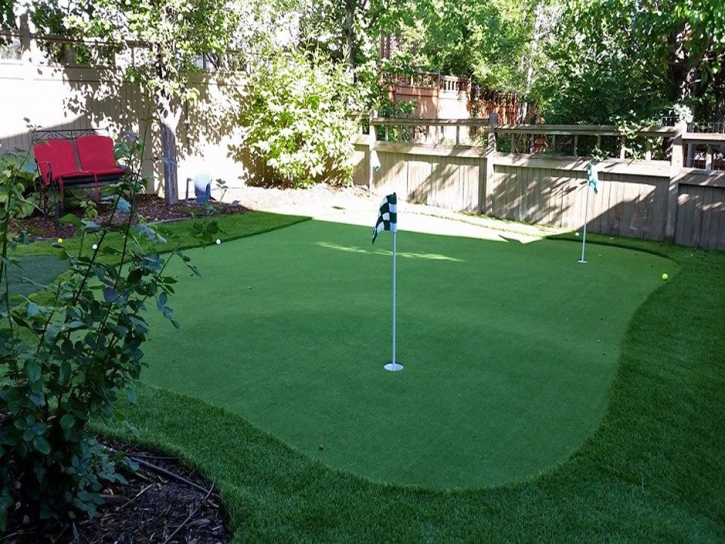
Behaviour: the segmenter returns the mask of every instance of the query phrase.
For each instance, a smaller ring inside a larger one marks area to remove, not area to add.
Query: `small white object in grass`
[[[92,248],[94,251],[98,249],[98,245],[97,244],[93,244],[92,247]]]
[[[575,234],[576,237],[579,237],[580,235],[579,231],[578,233],[577,231]]]
[[[214,242],[218,245],[220,245],[221,244],[221,240],[220,239],[216,239],[216,242]]]

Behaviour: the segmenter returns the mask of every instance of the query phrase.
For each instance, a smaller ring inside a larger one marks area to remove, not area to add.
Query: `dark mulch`
[[[81,544],[110,543],[127,544],[164,543],[173,544],[188,543],[205,544],[228,543],[231,539],[227,518],[215,486],[192,470],[185,468],[177,458],[157,455],[134,447],[113,445],[111,447],[122,449],[140,465],[137,473],[125,473],[128,484],[112,484],[103,491],[105,502],[92,519],[82,519],[67,523],[52,522],[38,523],[22,512],[10,512],[8,529],[0,538],[2,544],[17,544],[70,542]]]
[[[164,200],[154,195],[140,194],[136,196],[135,206],[137,213],[151,221],[163,221],[187,219],[212,215],[243,213],[249,210],[241,205],[213,201],[205,204],[197,204],[183,201],[171,206],[167,205]],[[44,239],[68,238],[73,235],[76,227],[60,222],[57,215],[53,214],[44,215],[37,213],[32,216],[15,222],[14,229],[17,233],[26,228],[29,241]],[[107,207],[102,205],[98,207],[99,215],[96,221],[102,223],[110,220],[111,210]],[[84,211],[80,208],[68,208],[62,214],[71,213],[81,217]],[[113,222],[126,220],[127,216],[118,213]]]

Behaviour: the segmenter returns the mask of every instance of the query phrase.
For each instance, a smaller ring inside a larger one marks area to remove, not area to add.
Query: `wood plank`
[[[684,191],[685,187],[680,186],[677,198],[677,220],[675,226],[675,235],[674,239],[676,243],[684,245],[685,231],[685,226],[687,222],[687,203],[689,199],[689,195]]]
[[[717,242],[717,246],[716,246],[718,250],[725,250],[725,191],[721,191],[718,199],[719,203],[718,212],[718,227],[716,236]]]
[[[694,247],[701,247],[701,233],[705,195],[707,188],[696,187],[698,188],[693,188],[697,197],[696,201],[693,203],[692,218],[693,216],[692,224],[691,245]]]
[[[599,183],[601,197],[603,209],[602,218],[600,225],[600,232],[603,234],[611,234],[610,203],[613,185],[611,181],[611,176],[607,176],[606,180],[601,177],[600,178],[601,183]]]
[[[725,188],[725,171],[709,171],[698,169],[684,168],[673,178],[676,182],[682,185],[692,185],[718,187]]]
[[[590,158],[555,158],[551,157],[545,158],[521,154],[497,154],[494,159],[495,163],[503,165],[533,168],[543,168],[570,171],[586,172],[586,168],[590,161]],[[665,177],[669,179],[670,175],[670,163],[665,161],[621,160],[611,158],[598,164],[599,171],[603,173]]]
[[[709,223],[708,230],[705,234],[707,241],[707,245],[708,249],[718,249],[720,245],[720,240],[718,240],[718,231],[721,222],[725,220],[725,190],[713,189],[712,191]]]
[[[714,194],[713,196],[714,188],[705,187],[703,191],[703,196],[701,205],[698,211],[701,218],[700,222],[699,235],[700,247],[709,248],[709,232],[712,213],[713,200]]]
[[[409,155],[438,156],[455,156],[477,158],[482,158],[485,154],[485,147],[461,146],[458,147],[439,144],[414,144],[376,141],[375,145],[375,149],[379,152],[397,153]]]
[[[694,212],[696,205],[696,201],[698,197],[697,192],[698,189],[694,187],[681,187],[684,189],[685,201],[684,205],[681,209],[684,211],[683,216],[684,222],[683,220],[682,243],[685,245],[691,245],[693,237],[692,229],[694,218]]]
[[[621,132],[615,125],[535,125],[525,124],[523,125],[497,125],[495,129],[496,133],[501,134],[522,134],[545,135],[577,135],[620,136]],[[670,136],[674,131],[674,127],[642,127],[638,134],[645,136]]]
[[[665,182],[661,180],[656,180],[656,186],[654,198],[654,211],[652,219],[651,239],[658,240],[665,240],[665,229],[667,214],[667,209],[669,194],[669,182]]]

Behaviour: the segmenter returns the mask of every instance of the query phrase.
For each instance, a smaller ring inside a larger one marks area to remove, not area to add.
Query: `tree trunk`
[[[358,0],[345,0],[345,18],[342,27],[344,41],[343,48],[343,60],[351,72],[354,68],[355,60],[356,41],[355,30],[355,16],[358,6]]]
[[[171,205],[178,203],[178,176],[175,125],[167,122],[163,117],[161,123],[162,149],[162,156],[164,180],[165,203]]]
[[[178,203],[178,176],[176,131],[181,115],[181,109],[180,105],[174,106],[168,96],[159,93],[156,97],[161,127],[162,151],[162,159],[164,179],[164,186],[165,200],[167,204],[172,205]]]

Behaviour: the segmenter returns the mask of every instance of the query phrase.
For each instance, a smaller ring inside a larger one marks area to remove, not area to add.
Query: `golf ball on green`
[[[667,281],[669,277],[667,273],[663,273],[662,275],[662,279],[663,281]]]
[[[214,242],[218,245],[220,245],[221,244],[221,240],[220,239],[216,239],[216,242]]]

